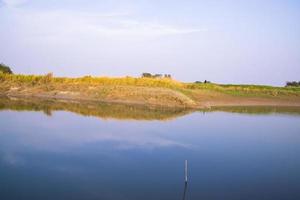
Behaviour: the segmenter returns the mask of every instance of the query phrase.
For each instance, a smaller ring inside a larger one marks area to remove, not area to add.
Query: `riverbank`
[[[54,77],[50,74],[44,76],[0,74],[0,95],[12,97],[36,97],[44,99],[80,100],[91,101],[154,106],[166,107],[207,108],[217,106],[300,106],[300,87],[279,87],[250,85],[224,85],[208,83],[185,83],[167,78],[156,79],[154,78],[139,78],[127,77],[119,78],[97,77],[86,76],[79,78]]]

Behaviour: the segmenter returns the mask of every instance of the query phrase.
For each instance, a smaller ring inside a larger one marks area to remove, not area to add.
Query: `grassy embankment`
[[[122,103],[133,104],[175,107],[188,107],[195,108],[217,106],[257,105],[284,106],[300,106],[300,87],[279,87],[250,85],[228,85],[195,83],[185,83],[166,78],[159,79],[149,78],[140,78],[126,77],[122,78],[92,77],[88,76],[79,78],[52,77],[51,75],[40,76],[32,75],[20,75],[0,74],[0,94],[4,96],[36,97],[43,98],[50,98],[76,100],[85,100]]]

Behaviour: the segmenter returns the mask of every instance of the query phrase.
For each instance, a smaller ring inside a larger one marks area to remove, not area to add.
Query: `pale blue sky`
[[[0,61],[11,66],[16,73],[35,74],[43,74],[50,72],[60,76],[79,76],[88,74],[98,76],[108,75],[113,76],[138,76],[143,72],[170,74],[176,79],[184,81],[208,80],[221,83],[249,83],[282,85],[288,80],[300,80],[300,1],[294,0],[193,0],[180,1],[170,0],[100,0],[96,1],[78,0],[0,0]]]

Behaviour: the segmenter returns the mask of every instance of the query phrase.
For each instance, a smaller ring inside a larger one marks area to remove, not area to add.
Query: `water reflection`
[[[187,200],[186,196],[187,188],[188,185],[186,181],[184,184],[184,189],[183,196],[182,200]]]
[[[1,101],[0,126],[0,199],[11,200],[29,199],[33,200],[46,199],[83,199],[87,200],[106,199],[110,200],[139,199],[147,200],[156,199],[172,200],[177,199],[204,199],[244,200],[261,199],[271,200],[290,199],[299,199],[300,169],[300,116],[291,115],[244,115],[226,112],[214,112],[204,111],[205,115],[195,112],[186,115],[184,111],[179,114],[180,118],[173,118],[169,111],[167,115],[149,108],[149,113],[159,113],[146,115],[132,109],[135,115],[127,114],[128,110],[122,108],[119,114],[110,112],[110,106],[104,107],[86,104],[59,102],[34,102],[27,100],[5,100]],[[183,160],[191,161],[189,167],[189,180],[188,185],[183,185]],[[97,117],[85,117],[80,113],[90,106],[89,115]],[[35,110],[43,111],[49,115],[39,112],[30,112]],[[111,110],[118,111],[119,105]],[[17,112],[11,110],[20,110],[25,112]],[[135,120],[142,118],[142,122]]]
[[[145,120],[149,121],[154,120],[172,120],[194,112],[201,112],[204,114],[210,112],[215,112],[219,111],[244,114],[260,114],[264,115],[277,113],[291,115],[300,115],[300,107],[284,106],[286,107],[266,106],[237,106],[213,107],[205,109],[189,109],[179,108],[157,107],[133,105],[115,104],[82,101],[46,100],[35,98],[16,98],[0,97],[0,110],[29,111],[42,111],[46,116],[51,116],[54,111],[67,111],[86,116],[91,116],[98,117],[102,119],[134,120]]]
[[[67,111],[86,116],[90,116],[99,117],[102,119],[107,119],[134,120],[170,120],[178,117],[183,116],[191,112],[191,109],[177,108],[143,106],[118,104],[100,103],[94,102],[76,101],[50,100],[46,100],[35,98],[12,98],[2,97],[0,100],[0,110],[28,111],[43,111],[46,115],[51,116],[53,111]]]
[[[208,110],[210,112],[217,111],[221,111],[234,113],[247,114],[251,114],[255,115],[260,114],[265,115],[270,114],[274,114],[278,113],[279,114],[296,115],[300,115],[300,107],[290,106],[225,106],[221,107],[219,106],[217,107],[213,107]]]

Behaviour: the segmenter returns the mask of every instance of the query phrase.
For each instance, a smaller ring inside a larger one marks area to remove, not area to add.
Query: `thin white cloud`
[[[120,20],[115,22],[117,22],[118,26],[114,27],[105,26],[99,27],[95,27],[99,33],[102,33],[108,35],[120,35],[145,36],[162,36],[169,35],[186,34],[199,32],[206,31],[205,29],[185,28],[167,25],[157,23],[147,22],[143,22],[136,20]]]
[[[55,38],[59,40],[68,40],[71,38],[79,38],[82,36],[86,37],[87,36],[93,39],[98,39],[102,36],[109,37],[116,37],[120,38],[125,37],[143,37],[175,35],[195,33],[206,31],[206,29],[181,27],[160,23],[155,23],[150,21],[133,19],[133,16],[129,14],[131,12],[110,12],[104,13],[80,12],[65,10],[44,11],[44,12],[33,10],[29,11],[25,9],[19,8],[12,11],[18,23],[22,26],[23,30],[26,34],[26,38],[31,36],[32,39],[44,36],[50,38]],[[9,3],[16,5],[18,1]]]
[[[27,0],[2,0],[2,1],[4,4],[5,5],[9,7],[16,7],[21,5],[27,2]]]

